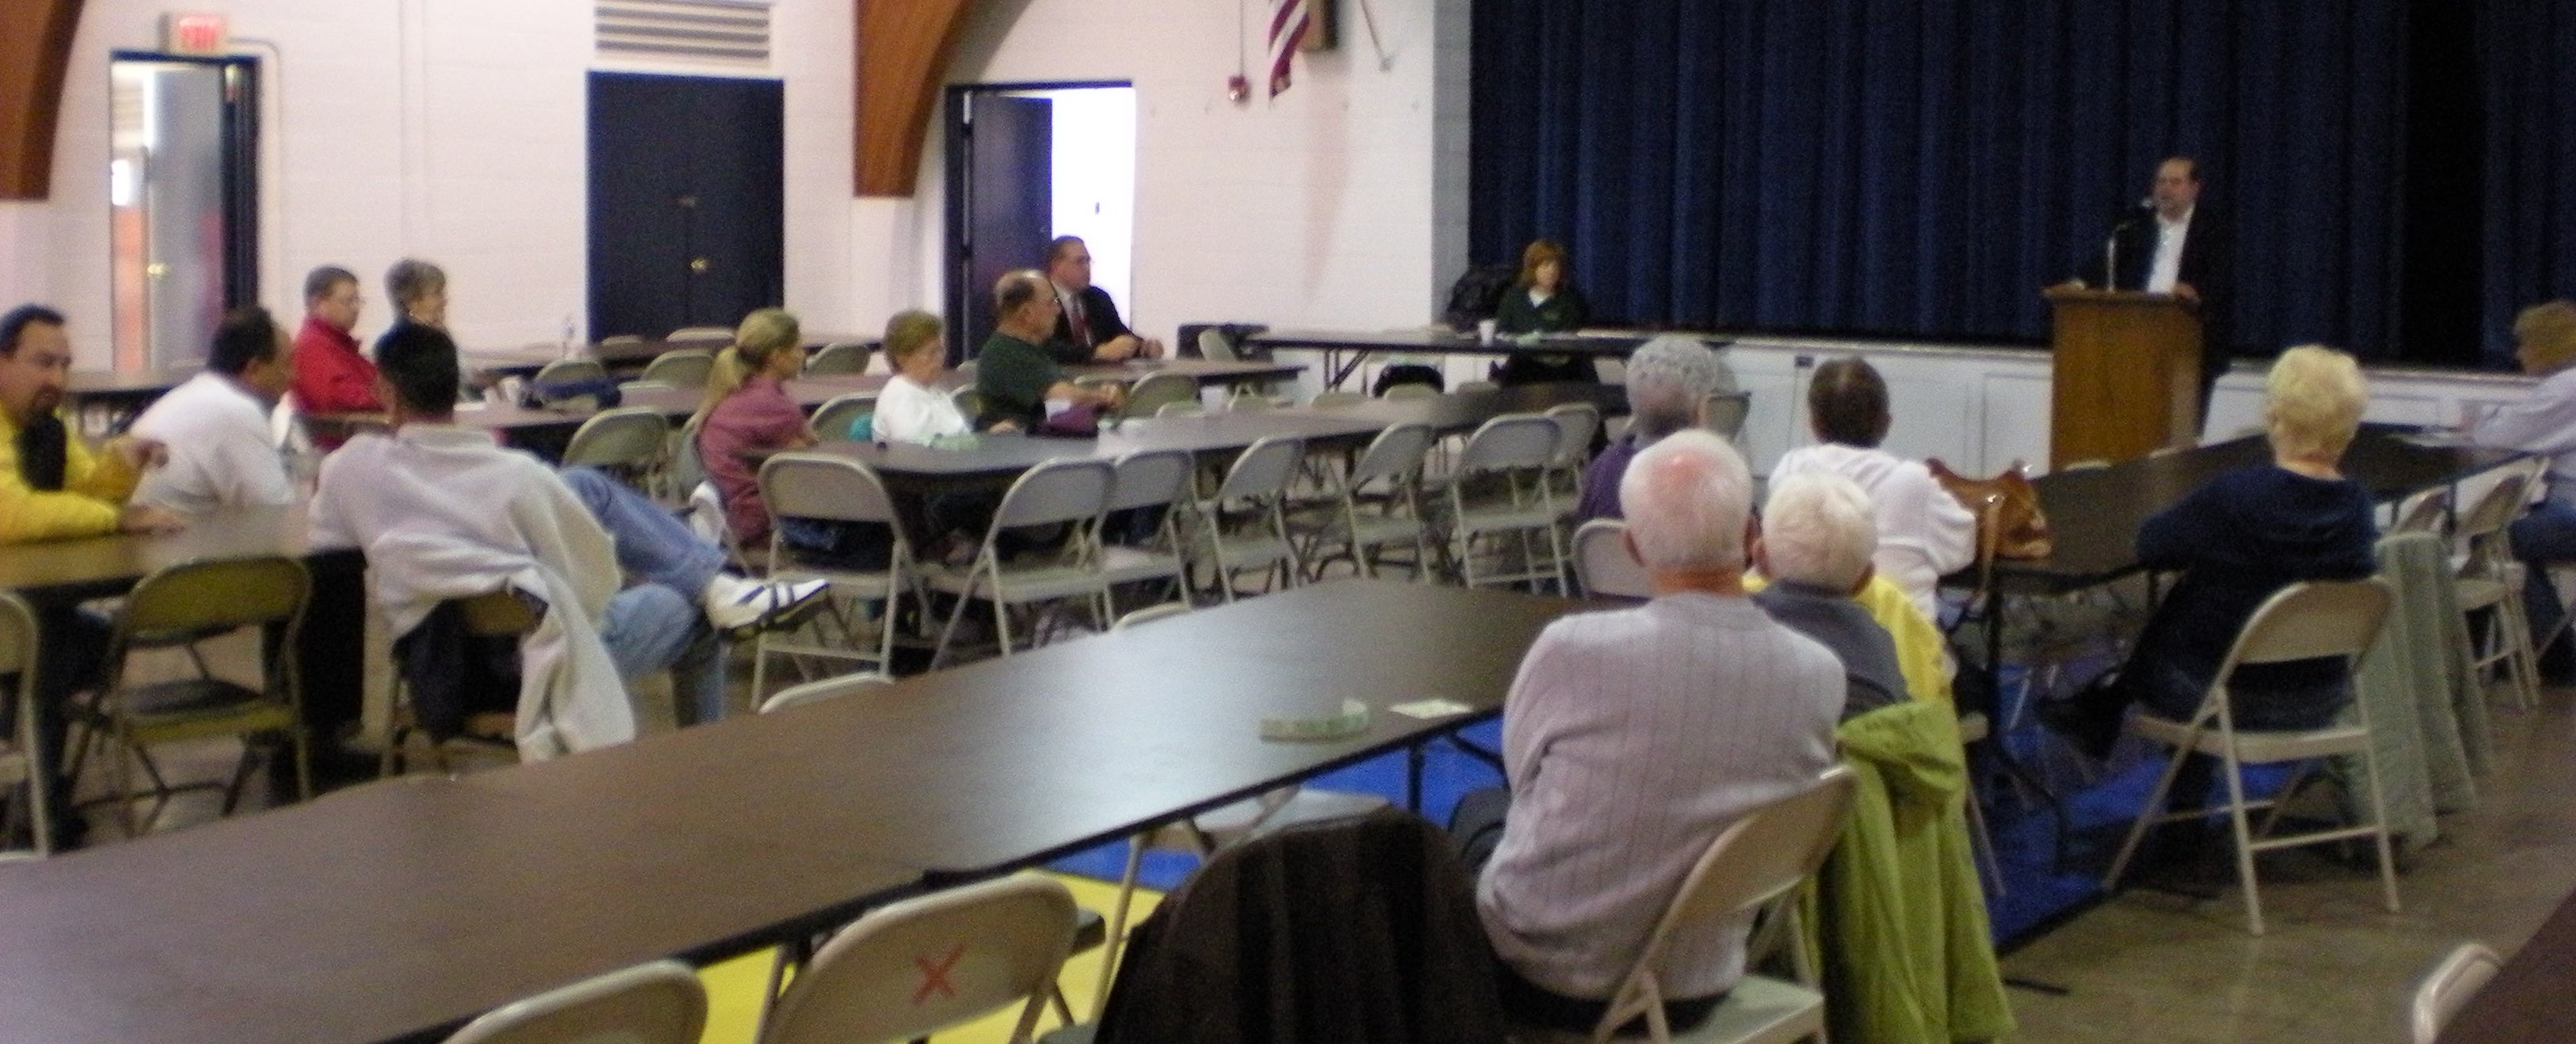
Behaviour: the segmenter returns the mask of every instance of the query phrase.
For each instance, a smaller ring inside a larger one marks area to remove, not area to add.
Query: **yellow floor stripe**
[[[750,1044],[756,1037],[761,991],[767,984],[773,952],[763,951],[701,969],[700,976],[709,993],[710,1013],[704,1044]],[[1059,978],[1079,1017],[1089,1018],[1088,1008],[1100,975],[1100,950],[1074,956]],[[1019,1009],[1013,1005],[976,1022],[938,1035],[937,1044],[1004,1044],[1016,1021]],[[1079,904],[1107,915],[1115,900],[1115,885],[1079,876],[1051,875],[1067,884]],[[1160,893],[1139,889],[1130,920],[1141,920],[1159,900]],[[1057,1024],[1051,1013],[1040,1021],[1041,1033]]]

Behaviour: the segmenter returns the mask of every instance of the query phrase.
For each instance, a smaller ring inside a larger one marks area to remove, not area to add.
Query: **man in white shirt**
[[[294,344],[264,308],[248,307],[230,313],[218,328],[202,373],[164,395],[138,417],[130,431],[167,446],[165,464],[142,477],[133,501],[156,504],[187,516],[222,508],[285,505],[296,497],[283,459],[273,440],[269,414],[295,381]]]
[[[498,447],[488,432],[453,424],[460,378],[454,342],[436,327],[413,322],[390,331],[378,345],[378,391],[390,409],[393,432],[360,434],[326,459],[311,512],[315,547],[355,546],[367,554],[376,597],[397,637],[397,651],[417,689],[440,657],[412,654],[405,645],[442,604],[506,587],[545,604],[539,635],[522,640],[517,732],[523,758],[575,751],[631,738],[635,721],[621,683],[662,669],[674,672],[681,724],[709,721],[723,714],[725,675],[720,634],[780,623],[827,588],[823,582],[755,584],[722,572],[723,556],[663,511],[583,468],[560,477],[531,455]],[[622,587],[629,571],[642,582]]]
[[[1754,808],[1810,787],[1833,762],[1833,731],[1846,697],[1843,666],[1827,648],[1771,619],[1743,593],[1752,483],[1742,457],[1714,433],[1686,429],[1638,453],[1621,480],[1628,552],[1648,571],[1656,596],[1640,608],[1568,616],[1549,626],[1525,656],[1504,707],[1503,757],[1511,791],[1470,794],[1454,822],[1476,863],[1475,827],[1509,808],[1477,886],[1479,911],[1500,959],[1503,1008],[1517,1019],[1579,1032],[1590,1027],[1694,864],[1723,830]],[[1724,918],[1683,925],[1671,935],[1658,973],[1677,1030],[1700,1021],[1743,973],[1749,918]]]
[[[1878,572],[1904,591],[1929,620],[1939,621],[1938,578],[1974,562],[1977,518],[1936,482],[1922,462],[1899,458],[1878,448],[1891,423],[1888,388],[1873,366],[1855,356],[1827,361],[1815,371],[1808,388],[1809,423],[1820,444],[1791,450],[1776,463],[1770,479],[1774,482],[1811,471],[1840,475],[1858,485],[1872,500],[1879,545],[1872,559]]]
[[[2230,224],[2200,205],[2203,184],[2200,163],[2190,156],[2173,156],[2160,162],[2143,207],[2127,213],[2109,233],[2109,250],[2092,249],[2079,267],[2079,280],[2092,286],[2170,294],[2197,306],[2203,335],[2200,411],[2205,420],[2211,389],[2230,364],[2232,348],[2232,237]]]

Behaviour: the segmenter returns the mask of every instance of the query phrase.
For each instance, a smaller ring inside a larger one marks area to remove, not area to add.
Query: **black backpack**
[[[1518,265],[1503,263],[1470,268],[1454,282],[1445,313],[1446,321],[1457,331],[1462,333],[1474,330],[1480,321],[1494,317],[1505,295],[1519,279]]]

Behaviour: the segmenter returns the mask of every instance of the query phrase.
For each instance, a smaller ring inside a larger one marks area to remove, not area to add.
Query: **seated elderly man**
[[[1638,453],[1620,481],[1628,512],[1627,548],[1648,573],[1657,596],[1636,608],[1571,616],[1553,623],[1527,652],[1504,708],[1504,759],[1510,790],[1469,794],[1453,822],[1472,866],[1484,862],[1477,896],[1483,923],[1501,961],[1499,986],[1507,1012],[1522,1021],[1580,1031],[1593,1024],[1688,872],[1718,834],[1749,810],[1808,787],[1833,761],[1833,730],[1845,700],[1844,669],[1829,649],[1771,619],[1743,593],[1751,481],[1742,457],[1715,434],[1683,430]],[[1678,928],[1658,970],[1674,1027],[1697,1025],[1744,972],[1747,919],[1715,919]],[[1492,839],[1489,860],[1479,860],[1479,835]]]
[[[1623,518],[1619,493],[1620,479],[1635,454],[1674,432],[1700,424],[1707,396],[1736,391],[1735,377],[1720,355],[1697,338],[1669,334],[1652,339],[1632,353],[1626,364],[1624,381],[1630,408],[1630,425],[1626,435],[1603,450],[1586,470],[1576,524],[1596,518]]]
[[[1888,387],[1872,365],[1856,356],[1827,361],[1815,371],[1807,392],[1811,427],[1820,444],[1792,450],[1781,457],[1770,476],[1773,482],[1813,470],[1841,475],[1857,484],[1872,500],[1879,542],[1874,559],[1878,571],[1904,591],[1929,620],[1940,620],[1937,592],[1939,578],[1974,561],[1977,518],[1936,482],[1922,462],[1899,458],[1879,448],[1891,424]]]
[[[1812,472],[1786,478],[1772,487],[1762,515],[1761,535],[1752,543],[1751,562],[1770,584],[1751,596],[1772,618],[1831,649],[1843,663],[1846,680],[1843,719],[1905,700],[1908,692],[1894,639],[1855,597],[1868,587],[1874,573],[1871,558],[1878,544],[1869,499],[1855,484],[1838,476]]]

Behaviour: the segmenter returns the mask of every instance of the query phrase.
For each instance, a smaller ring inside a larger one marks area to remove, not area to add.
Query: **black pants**
[[[75,607],[37,608],[36,617],[40,635],[36,661],[38,687],[35,696],[35,729],[45,756],[32,770],[48,774],[48,814],[54,826],[57,846],[71,838],[71,781],[62,774],[70,753],[66,748],[70,702],[78,693],[94,688],[100,681],[112,628],[106,620]],[[0,699],[0,730],[16,736],[16,702]],[[17,678],[9,676],[4,691],[14,694]]]
[[[1608,1000],[1566,997],[1526,980],[1508,961],[1496,959],[1498,995],[1505,1015],[1514,1022],[1572,1033],[1588,1033],[1608,1011]],[[1448,828],[1461,865],[1472,879],[1480,877],[1502,836],[1511,801],[1507,789],[1497,786],[1468,792],[1454,809]],[[1664,1000],[1664,1014],[1671,1029],[1677,1032],[1693,1029],[1705,1021],[1727,995],[1723,992],[1705,997]],[[1623,1034],[1644,1031],[1643,1016],[1620,1028]]]

